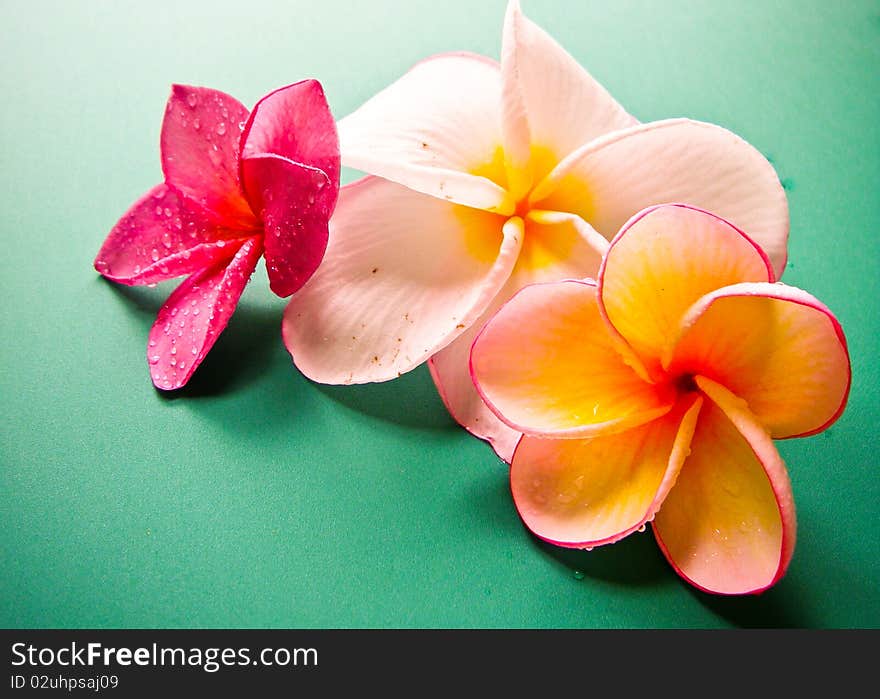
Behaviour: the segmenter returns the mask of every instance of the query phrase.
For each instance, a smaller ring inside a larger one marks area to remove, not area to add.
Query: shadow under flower
[[[787,591],[783,580],[773,588],[758,595],[730,596],[709,594],[688,586],[692,594],[706,607],[729,622],[741,628],[804,628],[810,626],[801,610],[793,605],[797,603],[797,596]]]
[[[332,399],[348,408],[367,415],[404,426],[438,429],[458,428],[456,424],[448,414],[431,379],[427,365],[423,365],[389,382],[339,386],[339,385],[315,384],[319,390]]]
[[[646,586],[655,584],[671,573],[662,557],[651,534],[647,532],[643,534],[634,534],[612,545],[601,546],[591,550],[563,548],[533,537],[534,544],[546,554],[555,559],[562,565],[571,570],[573,577],[580,579],[592,578],[627,586]]]
[[[214,345],[186,385],[174,391],[156,391],[163,399],[171,401],[181,398],[196,398],[220,395],[238,388],[256,379],[269,369],[277,343],[281,343],[281,308],[249,305],[246,301],[240,304]],[[143,317],[144,339],[168,294],[167,290],[158,288],[124,286],[103,280],[120,297],[126,301],[128,308]]]

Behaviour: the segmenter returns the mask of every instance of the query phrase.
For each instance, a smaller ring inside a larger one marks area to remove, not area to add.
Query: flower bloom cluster
[[[188,274],[162,308],[150,333],[147,356],[154,385],[165,390],[183,387],[223,330],[261,255],[274,293],[289,298],[282,324],[283,339],[299,371],[317,383],[350,384],[391,380],[426,362],[449,414],[510,464],[511,491],[522,520],[536,536],[562,546],[588,548],[616,541],[650,523],[663,552],[680,576],[703,590],[726,594],[760,592],[783,577],[794,550],[795,518],[791,484],[772,439],[814,434],[843,412],[851,381],[844,333],[831,311],[806,292],[777,283],[786,262],[789,222],[786,195],[771,164],[747,142],[720,126],[682,118],[640,123],[511,0],[504,21],[500,62],[473,53],[448,53],[426,59],[336,124],[317,81],[306,80],[268,94],[249,112],[232,97],[210,89],[175,86],[167,107],[161,140],[164,181],[138,201],[112,230],[94,263],[101,275],[124,284],[149,284]],[[340,164],[367,174],[340,190]]]

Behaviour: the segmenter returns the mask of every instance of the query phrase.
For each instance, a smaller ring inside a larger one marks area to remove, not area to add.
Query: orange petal
[[[609,321],[651,368],[657,368],[666,346],[677,330],[684,314],[691,305],[707,293],[723,286],[746,281],[773,281],[773,271],[764,253],[743,233],[726,221],[710,213],[684,205],[674,204],[649,208],[629,221],[611,243],[599,274],[600,303]]]
[[[506,424],[527,434],[571,438],[622,431],[657,418],[671,409],[674,398],[671,392],[645,381],[625,363],[616,350],[597,307],[595,283],[583,281],[565,281],[527,286],[511,299],[483,328],[473,345],[471,356],[471,372],[476,387],[490,409]]]
[[[664,363],[672,374],[700,374],[718,382],[748,403],[749,408],[774,438],[802,436],[823,430],[842,413],[848,396],[851,374],[845,338],[841,326],[828,308],[808,293],[782,284],[755,283],[733,285],[709,294],[698,301],[685,315],[678,340]]]
[[[794,549],[796,524],[792,492],[785,466],[770,438],[744,404],[719,386],[719,390],[704,404],[691,445],[691,452],[654,522],[655,535],[666,557],[681,576],[702,590],[723,594],[741,594],[761,592],[776,583],[785,573]]]
[[[613,542],[643,527],[655,514],[672,486],[685,459],[703,399],[692,395],[679,403],[673,411],[659,419],[619,434],[580,440],[563,440],[523,437],[515,453],[511,466],[511,487],[515,503],[524,522],[538,536],[555,544],[572,547],[590,547]]]

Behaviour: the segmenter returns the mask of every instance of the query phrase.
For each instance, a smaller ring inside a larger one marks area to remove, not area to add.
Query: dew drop
[[[149,346],[151,347],[155,347],[157,343],[156,342],[156,341],[151,339],[149,342]]]
[[[187,96],[186,100],[188,105],[192,108],[196,107],[198,102],[198,97],[195,92],[190,92]]]
[[[171,352],[172,355],[175,355],[177,351],[177,349],[176,347],[172,347]]]
[[[573,577],[577,580],[583,580],[585,577],[585,573],[579,570],[575,570],[573,573]]]
[[[217,125],[216,129],[216,133],[221,136],[223,136],[226,132],[226,126],[225,122],[221,122]]]
[[[160,359],[160,355],[153,355],[149,357],[149,362],[152,366],[158,363]]]
[[[162,206],[157,205],[155,209],[155,213],[157,216],[161,216],[163,212],[163,210]]]
[[[182,361],[178,363],[178,368],[182,371],[185,367],[184,361],[183,363]]]
[[[192,347],[191,350],[191,354],[195,356],[198,352],[196,348],[197,347]]]
[[[198,308],[197,308],[193,310],[193,315],[195,316],[199,315],[200,312]]]
[[[636,530],[640,533],[644,533],[646,530],[646,526],[647,525],[643,524]]]
[[[158,261],[159,259],[159,254],[158,250],[154,248],[151,253],[151,257],[154,262]]]
[[[193,127],[196,131],[200,130],[200,122],[199,118],[195,118],[193,121]]]

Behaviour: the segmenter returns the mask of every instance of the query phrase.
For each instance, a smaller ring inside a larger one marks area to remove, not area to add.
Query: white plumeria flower
[[[284,340],[298,368],[312,380],[336,385],[391,380],[427,361],[438,389],[453,418],[475,435],[489,441],[502,459],[509,461],[521,433],[500,421],[482,402],[471,381],[468,365],[471,343],[484,322],[517,291],[531,283],[594,277],[609,241],[632,215],[650,205],[681,201],[716,213],[743,229],[766,251],[778,275],[785,265],[789,218],[785,193],[772,166],[754,147],[724,128],[683,118],[640,124],[553,39],[523,15],[516,0],[511,1],[506,11],[500,63],[471,53],[442,54],[423,61],[338,124],[343,164],[371,175],[343,188],[332,220],[327,252],[315,276],[291,299],[284,316]]]

